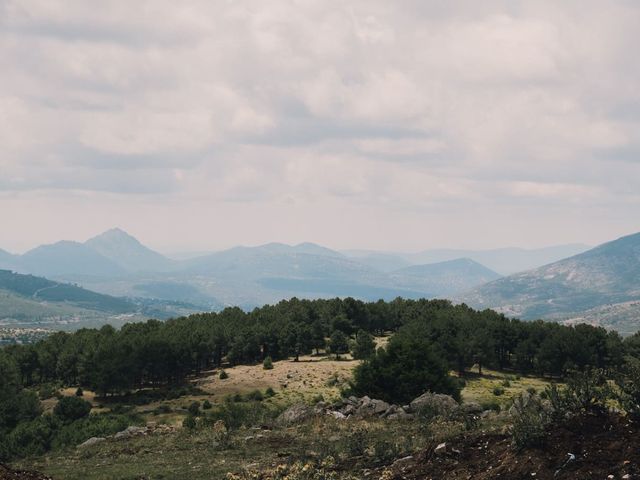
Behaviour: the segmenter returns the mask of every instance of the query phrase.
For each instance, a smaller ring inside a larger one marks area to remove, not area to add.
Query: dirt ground
[[[225,370],[229,377],[223,380],[219,379],[219,370],[214,370],[198,380],[196,385],[205,391],[219,397],[237,393],[245,393],[255,389],[264,390],[270,387],[283,396],[295,395],[307,398],[320,394],[327,396],[337,396],[339,392],[339,386],[351,378],[353,368],[360,362],[348,359],[338,361],[327,357],[301,356],[298,362],[292,360],[274,361],[272,370],[264,370],[261,364],[249,366],[241,365]]]
[[[609,418],[583,416],[561,425],[557,425],[548,432],[548,438],[544,447],[527,449],[517,453],[512,447],[509,436],[505,434],[486,434],[463,436],[447,443],[445,453],[435,454],[435,443],[413,459],[401,462],[379,477],[388,480],[410,479],[433,480],[446,478],[482,480],[499,479],[516,480],[525,478],[542,480],[553,479],[627,479],[640,478],[640,426],[624,417],[616,416]]]
[[[49,476],[36,472],[21,470],[15,470],[8,467],[0,463],[0,480],[53,480]]]

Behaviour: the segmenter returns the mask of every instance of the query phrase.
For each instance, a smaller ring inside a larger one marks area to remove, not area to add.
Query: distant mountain
[[[7,269],[14,269],[16,266],[18,260],[18,256],[11,254],[4,250],[0,249],[0,268]]]
[[[414,264],[399,254],[370,251],[351,250],[344,252],[348,257],[377,270],[384,272],[390,272],[404,268]]]
[[[461,258],[469,258],[503,275],[507,275],[535,268],[575,255],[586,251],[591,247],[581,244],[569,244],[536,249],[506,248],[487,250],[471,250],[439,249],[427,250],[417,253],[404,255],[405,259],[415,264],[426,264],[446,261]]]
[[[166,271],[170,270],[175,267],[175,262],[152,250],[144,246],[136,239],[122,230],[115,228],[101,234],[86,241],[84,245],[90,248],[115,263],[122,269],[131,272],[135,272],[139,271],[143,272]]]
[[[391,273],[391,277],[396,285],[428,292],[433,296],[439,296],[448,297],[500,278],[499,274],[468,258],[463,258],[433,264],[409,266]]]
[[[594,319],[594,313],[606,309],[608,325],[618,328],[630,328],[628,314],[629,308],[637,308],[636,304],[640,299],[640,232],[607,243],[583,253],[542,267],[509,276],[484,285],[462,296],[462,300],[475,307],[496,308],[508,315],[528,319],[540,318],[577,319],[587,314],[590,319]],[[637,317],[632,320],[636,330],[640,325],[640,321]],[[625,318],[626,325],[615,325]]]
[[[61,241],[54,244],[41,246],[31,250],[19,257],[18,267],[21,272],[29,273],[49,277],[55,277],[77,275],[111,277],[123,274],[125,270],[115,262],[104,256],[88,246],[77,242],[67,241]]]

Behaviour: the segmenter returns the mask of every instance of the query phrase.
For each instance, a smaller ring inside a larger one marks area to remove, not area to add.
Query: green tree
[[[391,339],[386,349],[379,349],[373,356],[357,367],[354,372],[353,390],[358,395],[365,395],[394,403],[407,403],[427,391],[448,394],[458,397],[460,392],[456,382],[449,376],[447,363],[436,352],[430,344],[423,339],[399,335]]]
[[[54,408],[53,413],[64,422],[71,422],[88,416],[92,408],[89,402],[79,397],[73,396],[65,396],[60,399]]]
[[[373,336],[363,330],[359,330],[355,341],[353,345],[352,352],[353,357],[357,359],[365,359],[371,357],[375,352],[376,348]]]
[[[335,330],[332,334],[330,338],[329,345],[329,350],[331,353],[336,355],[337,360],[341,354],[345,354],[349,352],[349,342],[348,338],[345,333],[340,330]]]

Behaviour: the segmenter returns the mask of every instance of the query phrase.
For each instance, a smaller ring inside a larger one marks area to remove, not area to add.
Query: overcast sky
[[[332,247],[413,250],[436,247],[538,246],[570,242],[597,243],[640,230],[640,2],[634,1],[350,1],[230,1],[0,0],[0,247],[18,253],[38,244],[64,239],[82,240],[117,225],[151,246],[163,250],[211,250],[241,244],[312,241]]]

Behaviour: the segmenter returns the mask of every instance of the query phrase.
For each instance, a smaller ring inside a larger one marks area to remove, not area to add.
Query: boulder
[[[410,404],[410,411],[416,413],[425,410],[429,410],[436,415],[445,416],[454,411],[459,406],[455,399],[449,395],[427,392],[413,400]]]
[[[78,448],[82,448],[89,447],[102,442],[106,441],[106,438],[102,437],[92,437],[87,440],[78,446]]]
[[[470,414],[479,414],[483,413],[484,410],[481,405],[475,402],[468,402],[470,403],[466,403],[462,404],[462,408],[465,413]]]
[[[129,438],[133,436],[140,435],[146,433],[147,428],[143,427],[133,426],[129,426],[124,430],[116,433],[113,437],[115,439],[124,439]]]
[[[302,422],[313,415],[313,409],[307,405],[302,403],[300,403],[291,406],[287,409],[277,418],[277,422],[283,425],[291,425]]]
[[[360,417],[380,416],[385,413],[390,407],[390,405],[382,400],[375,399],[371,399],[368,397],[364,397],[362,403],[356,410],[355,414]]]

